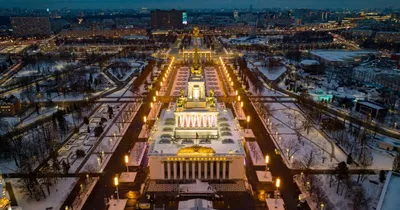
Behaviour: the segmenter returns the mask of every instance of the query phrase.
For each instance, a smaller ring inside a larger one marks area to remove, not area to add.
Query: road
[[[239,83],[235,77],[232,77],[234,81],[235,88],[239,93],[242,99],[244,104],[248,104],[244,107],[244,111],[247,115],[251,116],[250,127],[255,135],[257,141],[264,156],[268,154],[270,157],[270,161],[269,165],[272,176],[281,178],[281,193],[285,202],[286,207],[291,210],[297,208],[299,190],[297,186],[293,181],[293,176],[292,172],[285,164],[282,159],[280,155],[275,155],[274,151],[276,148],[272,140],[269,136],[268,131],[264,128],[263,124],[260,119],[253,106],[250,106],[251,102],[249,98],[244,91],[240,86]],[[255,174],[255,170],[247,170],[248,179],[253,189],[270,191],[274,190],[273,186],[267,187],[260,185]],[[261,170],[265,170],[265,168],[259,168],[255,167],[255,169]],[[242,125],[243,127],[247,126],[245,122],[244,121]],[[228,72],[232,75],[235,74],[232,72]]]

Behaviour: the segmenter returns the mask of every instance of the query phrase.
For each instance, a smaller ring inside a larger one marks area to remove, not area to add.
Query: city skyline
[[[247,1],[227,0],[214,1],[210,0],[205,0],[201,1],[197,0],[190,1],[190,4],[186,1],[180,0],[173,1],[169,0],[138,0],[134,2],[126,0],[118,0],[114,1],[110,0],[48,0],[38,0],[34,1],[24,0],[19,0],[9,1],[1,0],[2,6],[4,8],[13,8],[44,9],[48,8],[53,9],[57,9],[65,7],[73,9],[83,8],[92,9],[115,9],[140,8],[144,7],[151,8],[174,8],[178,9],[193,8],[248,8],[252,5],[255,8],[310,8],[314,9],[335,8],[361,9],[366,8],[385,8],[387,7],[400,8],[400,1],[386,0],[381,1],[377,0],[369,1],[354,0],[346,1],[335,1],[321,0],[323,1],[311,0],[302,1],[286,0],[281,1],[273,0],[251,0]]]

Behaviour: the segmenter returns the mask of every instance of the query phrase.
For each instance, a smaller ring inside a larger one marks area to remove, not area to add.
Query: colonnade
[[[165,161],[162,165],[164,173],[164,179],[229,179],[229,161],[223,160],[225,161],[189,161],[183,160],[185,161]]]
[[[196,115],[176,115],[175,117],[176,127],[185,128],[193,128],[211,127],[215,127],[217,123],[217,119],[216,115],[204,114],[200,114]]]

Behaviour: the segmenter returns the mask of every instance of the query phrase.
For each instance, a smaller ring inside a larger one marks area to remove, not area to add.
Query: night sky
[[[138,8],[144,7],[151,8],[203,8],[248,8],[252,4],[254,8],[297,8],[301,7],[306,8],[347,8],[351,9],[368,8],[383,8],[391,6],[398,8],[400,7],[400,0],[320,0],[0,0],[1,9],[5,7],[10,8],[15,7],[33,9],[47,9],[45,8],[56,9],[66,7],[73,9],[115,9]]]

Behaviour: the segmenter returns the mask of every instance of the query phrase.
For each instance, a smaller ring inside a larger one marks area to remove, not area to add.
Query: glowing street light
[[[277,190],[279,190],[280,185],[281,181],[279,177],[276,179],[275,187],[276,185]]]
[[[129,156],[127,155],[125,155],[125,159],[124,157],[127,171],[128,173],[129,171],[128,165],[129,161]]]
[[[269,159],[269,155],[266,155],[265,160],[266,166],[266,170],[265,168],[266,172],[270,169],[268,167]]]
[[[240,95],[238,95],[237,99],[238,97],[238,101],[240,101]]]
[[[235,93],[236,97],[238,94],[238,90],[236,90]]]
[[[119,181],[117,175],[114,177],[114,184],[116,188],[117,198],[118,202],[119,200],[119,193],[118,189]]]
[[[247,116],[247,131],[249,128],[250,116]]]
[[[321,210],[324,210],[325,205],[323,204],[325,203],[321,203],[320,208],[321,206]]]
[[[156,102],[156,96],[153,96],[153,102]]]
[[[279,191],[280,183],[281,181],[279,177],[278,177],[275,182],[276,191],[275,192],[275,205],[276,203],[279,195]]]

